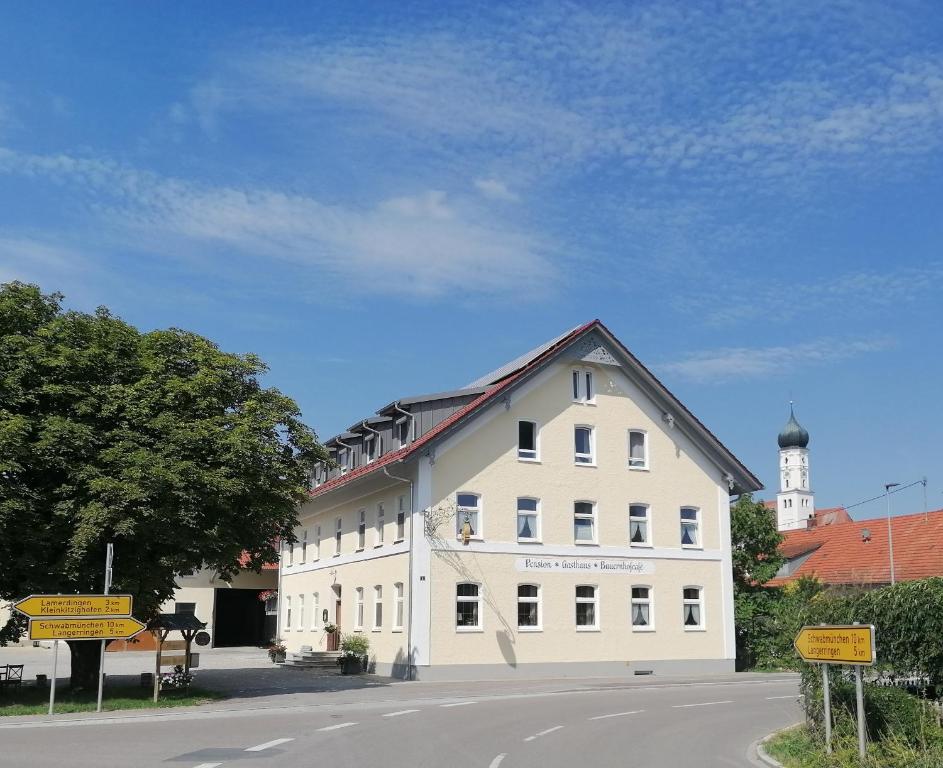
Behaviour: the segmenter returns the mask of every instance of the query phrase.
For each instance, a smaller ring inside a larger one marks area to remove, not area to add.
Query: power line
[[[907,485],[901,486],[892,491],[887,494],[882,494],[851,505],[846,505],[843,507],[847,510],[884,498],[885,498],[885,495],[892,495],[915,486],[918,485],[923,485],[925,489],[927,481],[925,477]]]

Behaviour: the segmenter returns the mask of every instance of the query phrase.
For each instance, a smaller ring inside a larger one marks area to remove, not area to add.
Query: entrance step
[[[281,665],[289,668],[313,670],[321,674],[340,674],[341,669],[337,662],[341,652],[331,651],[315,651],[304,649],[299,653],[289,653],[286,657],[286,661]]]

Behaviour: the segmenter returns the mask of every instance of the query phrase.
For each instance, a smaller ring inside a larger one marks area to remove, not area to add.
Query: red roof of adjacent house
[[[876,518],[862,521],[852,521],[784,533],[781,550],[790,560],[811,552],[807,559],[789,576],[771,580],[768,585],[777,586],[804,576],[814,576],[825,584],[842,585],[869,585],[890,583],[890,566],[887,518]],[[932,512],[900,516],[891,518],[895,576],[898,581],[912,580],[943,575],[943,508]]]
[[[244,568],[247,567],[249,560],[249,555],[247,552],[243,552],[240,556],[239,561],[240,567]],[[266,563],[262,565],[262,571],[269,570],[278,570],[278,563]]]

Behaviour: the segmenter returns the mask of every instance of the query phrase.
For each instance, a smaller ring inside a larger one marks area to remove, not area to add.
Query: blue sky
[[[799,2],[451,4],[389,3],[47,3],[37,7],[3,1],[0,52],[0,280],[26,279],[67,294],[67,305],[88,310],[102,303],[144,329],[178,325],[210,336],[226,350],[259,353],[270,365],[269,381],[300,401],[307,421],[325,438],[399,396],[456,387],[572,326],[598,316],[775,492],[777,432],[787,418],[790,396],[812,437],[812,478],[819,506],[853,503],[881,492],[883,482],[928,479],[929,507],[943,507],[943,409],[940,404],[943,261],[943,18],[936,3]],[[896,511],[923,511],[920,486],[894,498]],[[883,513],[883,502],[857,508],[859,518]]]

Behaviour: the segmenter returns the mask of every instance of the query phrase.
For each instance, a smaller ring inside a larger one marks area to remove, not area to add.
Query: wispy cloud
[[[488,198],[508,202],[519,202],[520,196],[509,188],[503,181],[493,178],[475,179],[474,184],[477,190],[483,195]]]
[[[732,347],[693,353],[676,361],[664,363],[655,367],[663,374],[676,376],[701,383],[720,383],[736,379],[758,379],[780,374],[785,370],[828,364],[865,354],[883,351],[895,345],[893,339],[885,335],[871,338],[848,339],[828,338],[793,345],[768,347]]]

